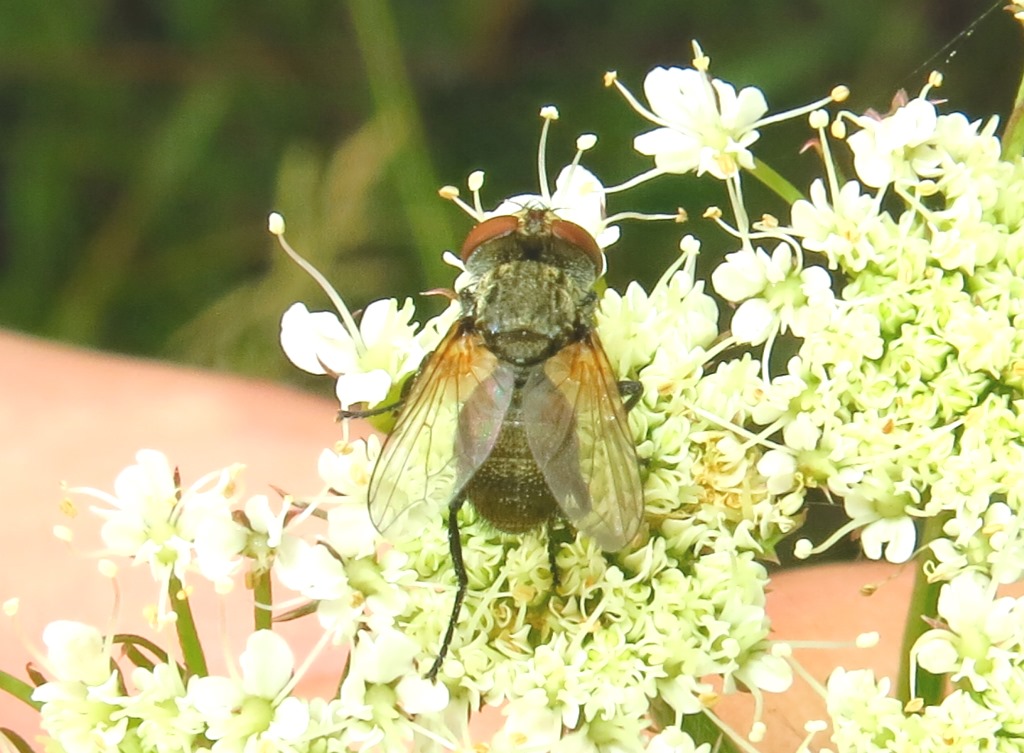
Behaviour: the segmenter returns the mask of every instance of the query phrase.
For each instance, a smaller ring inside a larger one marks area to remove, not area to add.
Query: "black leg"
[[[403,400],[386,405],[364,410],[339,410],[337,417],[338,421],[349,419],[361,419],[376,416],[395,411],[401,407]]]
[[[461,608],[468,586],[468,577],[463,564],[462,551],[457,515],[465,500],[464,493],[460,493],[450,502],[448,521],[448,538],[451,557],[457,580],[458,586],[448,626],[440,648],[433,664],[425,676],[429,680],[434,680],[442,664],[451,643]]]
[[[640,382],[633,380],[626,380],[618,382],[619,393],[623,400],[624,406],[628,412],[638,403],[643,393],[643,388]]]
[[[560,584],[560,578],[557,563],[557,555],[559,544],[555,536],[555,531],[549,522],[546,529],[547,539],[547,549],[550,569],[552,576],[552,590],[556,589]]]
[[[357,410],[342,410],[338,412],[337,420],[368,418],[390,412],[398,411],[404,404],[414,384],[433,354],[429,354],[423,361],[415,374],[404,382],[400,391],[399,399],[389,404],[371,409]]]

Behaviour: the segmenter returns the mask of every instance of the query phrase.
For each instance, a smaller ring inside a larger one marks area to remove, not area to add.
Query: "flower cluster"
[[[116,640],[132,671],[113,663],[115,639],[85,625],[56,621],[46,631],[48,680],[33,691],[47,733],[61,750],[169,751],[211,746],[214,751],[451,750],[469,747],[468,718],[485,705],[503,707],[504,724],[489,743],[492,751],[709,751],[711,738],[691,736],[693,714],[711,716],[716,693],[786,691],[794,674],[787,646],[769,639],[765,565],[780,540],[800,527],[812,488],[842,499],[851,522],[817,550],[856,529],[867,557],[903,563],[923,548],[931,557],[926,574],[940,592],[937,611],[911,651],[912,666],[951,677],[952,693],[898,700],[870,672],[835,670],[825,691],[836,750],[944,750],[963,742],[985,751],[1019,750],[1024,739],[1024,602],[996,595],[996,588],[1024,576],[1024,486],[1024,282],[1024,162],[1002,158],[994,126],[939,112],[927,95],[938,79],[882,117],[821,109],[848,96],[843,86],[804,108],[770,116],[764,94],[710,77],[708,57],[696,46],[692,68],[655,68],[644,81],[645,106],[611,73],[606,78],[655,129],[637,136],[635,150],[654,159],[653,169],[608,189],[579,162],[597,138],[580,136],[577,155],[548,190],[543,146],[556,111],[545,107],[538,194],[511,197],[488,212],[480,201],[483,173],[470,175],[471,206],[451,186],[441,190],[479,220],[539,207],[577,223],[606,248],[620,238],[618,222],[636,214],[605,215],[607,197],[668,174],[706,175],[725,184],[731,217],[715,206],[705,211],[726,233],[726,255],[710,277],[716,294],[733,308],[728,326],[695,270],[701,242],[684,235],[678,259],[649,291],[637,283],[599,293],[594,324],[616,378],[640,383],[642,395],[627,415],[643,484],[644,524],[635,541],[612,553],[571,528],[550,548],[543,530],[514,537],[495,530],[468,504],[457,513],[468,592],[436,682],[425,679],[445,635],[456,579],[444,504],[424,505],[414,535],[385,540],[372,525],[368,505],[381,439],[353,439],[346,420],[342,439],[318,459],[323,491],[275,506],[264,496],[242,497],[239,466],[215,472],[186,489],[163,455],[146,451],[116,481],[114,494],[78,489],[99,499],[106,553],[148,564],[159,588],[154,625],[175,624],[183,647],[180,661],[136,636]],[[297,367],[334,378],[342,413],[393,404],[461,314],[459,303],[420,327],[411,300],[370,303],[357,322],[331,289],[338,315],[295,304],[282,318],[281,346]],[[825,168],[803,197],[791,201],[789,224],[747,208],[742,181],[752,171],[787,197],[798,193],[753,157],[760,130],[778,120],[808,115]],[[193,579],[228,591],[243,574],[264,609],[234,672],[212,676],[194,639],[187,603]],[[304,671],[331,645],[351,646],[336,698],[307,700],[293,692]],[[314,614],[324,636],[299,667],[271,621]],[[438,459],[426,456],[392,487],[418,483]],[[478,278],[453,257],[456,291],[473,291]],[[781,368],[771,358],[779,338],[793,338],[796,355]],[[841,182],[845,153],[847,149],[855,178]],[[281,237],[284,221],[273,215],[270,229]],[[756,741],[764,726],[756,717],[749,737]],[[272,599],[271,580],[289,593]]]

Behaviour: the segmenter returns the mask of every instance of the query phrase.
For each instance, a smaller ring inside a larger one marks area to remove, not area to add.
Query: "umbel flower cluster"
[[[654,127],[635,138],[635,150],[654,159],[650,171],[610,188],[579,163],[596,138],[580,136],[577,155],[548,189],[541,149],[541,194],[516,196],[484,211],[481,172],[470,175],[471,205],[443,188],[478,221],[532,207],[547,208],[587,229],[604,249],[619,240],[621,215],[606,215],[605,200],[640,183],[689,173],[724,183],[730,206],[705,210],[724,232],[731,249],[709,279],[728,317],[695,273],[700,240],[684,235],[678,259],[649,291],[637,283],[600,293],[595,325],[617,379],[639,381],[643,394],[627,416],[640,463],[646,514],[640,535],[620,552],[605,552],[588,535],[571,532],[555,548],[556,584],[543,531],[516,536],[499,533],[467,505],[458,513],[469,592],[436,682],[424,679],[444,636],[455,586],[443,499],[418,520],[414,534],[382,539],[367,513],[368,485],[383,443],[342,426],[343,439],[318,458],[323,491],[278,502],[243,495],[239,466],[215,472],[186,488],[163,455],[145,450],[117,480],[114,493],[73,489],[96,498],[107,555],[149,565],[161,593],[151,621],[178,629],[180,656],[133,636],[114,638],[77,623],[53,622],[44,635],[46,680],[31,692],[55,751],[219,751],[468,750],[477,743],[492,751],[710,751],[714,738],[692,724],[701,714],[747,750],[762,736],[761,694],[786,692],[795,674],[788,644],[769,638],[766,565],[779,541],[799,528],[811,489],[842,501],[851,522],[828,541],[797,544],[804,557],[857,530],[866,556],[904,563],[917,553],[931,557],[923,587],[939,590],[938,606],[907,656],[910,667],[949,677],[949,690],[891,698],[888,679],[837,667],[825,689],[834,751],[1024,750],[1024,602],[996,594],[1024,574],[1022,516],[1024,349],[1024,164],[1001,156],[995,125],[940,111],[929,97],[937,76],[915,98],[900,97],[887,115],[825,111],[847,97],[843,87],[800,110],[770,116],[764,94],[711,77],[708,57],[696,46],[691,68],[655,68],[644,80],[645,105],[610,73],[606,80]],[[458,305],[419,325],[412,301],[376,300],[356,320],[331,289],[338,314],[293,305],[282,318],[281,342],[288,357],[305,371],[333,377],[342,409],[391,404],[459,316]],[[262,609],[235,672],[220,677],[208,672],[187,605],[193,583],[204,579],[226,592],[244,575]],[[760,130],[781,119],[807,116],[824,169],[804,196],[753,156]],[[317,619],[324,636],[297,661],[270,619]],[[758,705],[749,730],[732,731],[712,711],[717,695],[753,693]],[[745,199],[744,182],[752,173],[791,202],[788,219],[754,212]],[[306,699],[294,687],[311,666],[339,666],[336,696]],[[483,706],[502,707],[502,726],[490,740],[473,740],[468,721]],[[771,357],[781,337],[796,342],[796,356],[779,368]],[[476,280],[455,258],[458,291]],[[542,145],[556,111],[545,107]],[[274,215],[270,229],[280,237],[284,223]],[[628,264],[625,248],[610,263]]]

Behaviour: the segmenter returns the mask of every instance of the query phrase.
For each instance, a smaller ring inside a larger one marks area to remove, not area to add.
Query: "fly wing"
[[[415,378],[392,433],[387,438],[373,471],[368,490],[368,508],[371,519],[378,531],[392,536],[420,532],[431,514],[451,501],[491,453],[509,406],[514,384],[511,368],[496,358],[483,344],[482,339],[462,322],[457,322],[452,328]]]
[[[523,419],[530,448],[536,462],[564,514],[580,530],[594,537],[605,550],[617,550],[626,545],[637,533],[643,515],[643,493],[636,450],[615,376],[595,333],[590,333],[585,339],[566,347],[535,370],[523,387]]]

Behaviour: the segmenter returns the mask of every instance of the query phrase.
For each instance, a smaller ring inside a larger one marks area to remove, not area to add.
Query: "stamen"
[[[605,194],[615,193],[630,189],[641,184],[660,176],[666,173],[662,169],[655,167],[630,179],[625,182],[615,186],[605,188]]]
[[[751,129],[757,129],[767,125],[805,115],[823,107],[833,102],[843,101],[848,95],[849,91],[846,87],[835,87],[830,95],[816,101],[796,108],[771,115],[756,121],[751,127]],[[843,99],[836,99],[836,96],[841,96]]]
[[[324,631],[319,638],[316,643],[300,666],[296,668],[290,679],[273,700],[272,703],[275,707],[287,698],[326,647],[331,638],[332,631]]]
[[[696,415],[705,419],[725,429],[727,429],[741,436],[751,439],[756,438],[752,432],[741,426],[735,424],[703,409],[693,404],[686,404],[687,409],[692,411]],[[757,438],[757,442],[760,446],[791,453],[792,451],[785,447],[763,438]]]
[[[558,110],[553,106],[546,106],[541,108],[540,115],[543,120],[542,130],[538,150],[538,174],[541,196],[545,204],[550,206],[551,200],[551,194],[546,171],[546,144],[549,128],[551,122],[558,119]]]
[[[763,721],[758,720],[753,724],[749,733],[748,734],[748,738],[751,742],[758,743],[763,741],[766,731],[766,726]],[[762,695],[759,692],[755,698],[757,698],[756,705],[761,706],[762,704],[760,696]],[[758,709],[758,713],[762,710]]]
[[[840,192],[837,176],[828,138],[825,130],[829,122],[827,113],[823,110],[817,110],[808,117],[811,127],[818,131],[822,157],[828,183],[830,196],[834,207]],[[837,119],[834,123],[842,122]]]
[[[722,731],[737,746],[747,753],[759,753],[759,751],[754,747],[741,735],[708,707],[704,706],[701,711],[711,719],[712,723]]]
[[[630,106],[642,116],[658,125],[668,127],[669,123],[658,116],[638,101],[634,95],[623,85],[618,81],[617,76],[614,72],[605,73],[605,86],[614,85]]]
[[[473,172],[468,176],[467,185],[473,196],[473,204],[477,217],[483,219],[484,213],[480,196],[480,190],[484,183],[485,173],[481,169]]]
[[[761,429],[758,433],[751,436],[744,442],[740,444],[740,448],[744,451],[755,445],[763,447],[767,447],[784,452],[794,458],[797,454],[792,450],[784,445],[778,446],[767,438],[781,429],[787,422],[786,416]]]
[[[943,82],[943,74],[938,71],[933,71],[929,74],[927,84],[922,89],[920,95],[919,95],[921,99],[926,99],[928,94],[932,88],[938,88],[942,86]]]
[[[710,58],[705,54],[697,41],[693,39],[692,44],[694,55],[692,62],[694,69],[703,73],[707,73],[710,67]]]
[[[110,581],[113,592],[113,600],[111,612],[105,636],[103,650],[106,655],[112,655],[113,638],[120,618],[121,598],[121,590],[119,586],[117,565],[111,560],[103,558],[97,562],[97,569],[99,573]]]
[[[583,134],[578,137],[576,142],[577,150],[567,172],[566,183],[567,186],[572,186],[572,180],[576,169],[584,152],[594,147],[597,142],[597,136],[593,134]]]
[[[878,632],[874,631],[863,633],[857,636],[855,643],[856,647],[865,649],[877,646],[880,640],[880,636]]]
[[[823,698],[827,698],[827,690],[823,684],[819,681],[798,661],[792,655],[786,658],[787,663],[791,666],[796,674],[813,690]],[[790,644],[800,648],[821,648],[826,649],[845,648],[849,648],[849,644],[829,645],[830,646],[810,644],[806,645],[797,641]]]
[[[444,186],[438,190],[438,194],[442,198],[453,202],[469,215],[474,218],[477,222],[481,222],[484,218],[483,213],[479,213],[471,206],[460,198],[460,193],[458,187],[450,186]]]
[[[965,423],[965,418],[960,418],[946,425],[932,429],[910,444],[903,444],[899,447],[889,451],[858,456],[857,467],[869,468],[873,465],[877,465],[883,462],[899,460],[914,451],[929,445],[935,441],[935,436],[944,433],[950,433]]]
[[[15,636],[25,650],[35,661],[38,665],[45,668],[52,674],[52,668],[45,653],[37,646],[30,641],[18,616],[20,601],[16,596],[3,601],[2,612],[8,617]]]
[[[819,545],[813,546],[808,539],[802,539],[797,542],[794,548],[794,555],[799,559],[805,559],[812,555],[819,554],[827,550],[848,534],[878,519],[873,514],[852,519],[835,532]],[[811,548],[807,549],[808,544]]]
[[[693,283],[694,277],[694,271],[697,257],[700,251],[700,242],[692,235],[687,234],[679,242],[680,254],[668,267],[656,284],[654,289],[667,286],[670,280],[681,268],[686,267],[685,272]]]
[[[744,248],[750,248],[749,236],[750,224],[743,199],[742,186],[740,174],[738,171],[735,175],[729,177],[725,182],[729,199],[733,209],[737,229]]]
[[[268,230],[278,238],[279,244],[289,257],[314,279],[334,305],[361,355],[366,352],[366,347],[356,322],[340,296],[326,279],[315,267],[296,252],[284,238],[285,226],[283,216],[276,212],[272,212],[268,219]]]
[[[604,219],[606,224],[613,224],[623,220],[658,221],[672,221],[680,223],[686,222],[688,218],[687,213],[680,207],[675,214],[665,214],[634,212],[630,211],[617,213]]]
[[[447,750],[453,751],[457,750],[457,743],[440,735],[424,726],[419,724],[414,721],[409,721],[410,728],[422,735],[432,740],[442,747]]]
[[[804,724],[804,729],[808,734],[801,742],[797,748],[795,753],[802,753],[809,751],[811,743],[816,735],[827,730],[828,724],[822,720],[811,720]]]
[[[78,514],[78,510],[72,499],[68,497],[64,497],[59,504],[59,509],[62,514],[69,518],[75,518]]]

